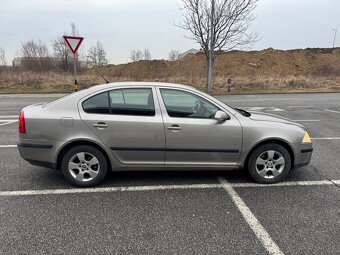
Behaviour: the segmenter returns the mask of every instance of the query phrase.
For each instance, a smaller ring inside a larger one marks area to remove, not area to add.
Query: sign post
[[[77,75],[77,59],[76,55],[77,51],[81,44],[84,38],[83,37],[67,36],[63,36],[63,37],[65,41],[69,47],[74,56],[74,80],[76,87],[76,91],[78,90]]]

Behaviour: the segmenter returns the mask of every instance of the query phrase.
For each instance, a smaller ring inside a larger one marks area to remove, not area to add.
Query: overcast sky
[[[193,42],[183,37],[186,32],[172,25],[181,20],[181,13],[179,7],[182,0],[0,0],[0,47],[5,49],[8,63],[16,56],[22,41],[26,41],[31,39],[44,41],[50,45],[52,39],[70,30],[70,23],[75,21],[81,36],[85,37],[82,50],[85,51],[98,40],[102,42],[110,62],[115,64],[128,62],[131,50],[149,48],[152,58],[167,59],[170,51],[175,48],[182,52],[192,48],[200,48]],[[339,29],[338,38],[335,45],[340,47],[340,0],[259,0],[255,13],[258,17],[252,24],[250,30],[259,33],[262,39],[254,44],[251,49],[257,50],[271,47],[279,49],[288,49],[312,47],[331,47],[334,33],[333,28]]]

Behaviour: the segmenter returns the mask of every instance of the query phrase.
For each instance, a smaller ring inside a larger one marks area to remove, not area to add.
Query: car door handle
[[[181,130],[181,127],[179,125],[175,124],[170,126],[166,129],[170,130],[177,131]]]
[[[98,122],[100,123],[93,124],[93,127],[100,128],[98,129],[102,128],[106,128],[109,126],[107,124],[103,122]]]

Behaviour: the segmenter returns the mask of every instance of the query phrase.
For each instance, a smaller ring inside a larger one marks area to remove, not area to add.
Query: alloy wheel
[[[79,181],[84,182],[90,181],[94,179],[98,174],[100,170],[100,165],[99,161],[93,154],[86,152],[78,152],[70,158],[68,165],[68,169],[73,178],[74,178]]]
[[[271,179],[275,178],[280,175],[283,171],[285,167],[285,160],[282,154],[279,152],[275,150],[268,150],[264,152],[256,159],[255,166],[258,175],[266,179]]]

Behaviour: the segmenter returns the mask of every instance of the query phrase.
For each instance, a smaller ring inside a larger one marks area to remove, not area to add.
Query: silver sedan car
[[[230,107],[217,99],[188,86],[173,84],[142,82],[123,82],[95,86],[66,96],[55,101],[28,106],[22,110],[19,119],[19,136],[18,147],[21,157],[34,165],[59,169],[70,183],[79,186],[91,186],[99,184],[105,177],[108,171],[165,170],[233,170],[245,168],[253,179],[260,183],[273,183],[283,180],[291,169],[309,164],[313,149],[309,135],[303,126],[287,119],[278,116],[247,111]]]

